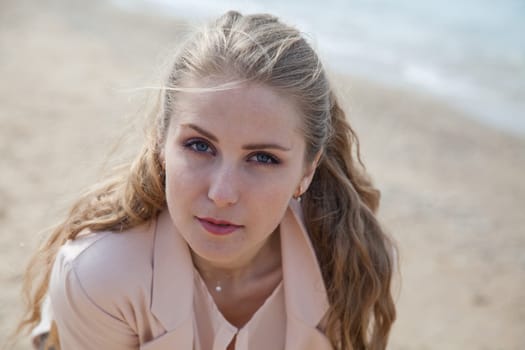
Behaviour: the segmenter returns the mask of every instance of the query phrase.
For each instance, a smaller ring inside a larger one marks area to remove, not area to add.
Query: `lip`
[[[197,217],[196,218],[204,229],[210,233],[214,235],[221,235],[221,236],[230,234],[243,226],[237,225],[227,221],[206,217],[203,218]]]

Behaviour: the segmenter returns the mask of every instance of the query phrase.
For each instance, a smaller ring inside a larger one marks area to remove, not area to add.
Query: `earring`
[[[293,198],[299,202],[301,201],[302,190],[301,185],[294,194],[293,197]]]

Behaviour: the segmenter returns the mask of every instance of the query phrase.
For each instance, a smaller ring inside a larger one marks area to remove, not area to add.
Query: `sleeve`
[[[32,329],[31,334],[31,338],[34,350],[40,347],[43,337],[44,338],[49,334],[51,327],[52,317],[51,312],[51,308],[49,295],[46,296],[42,304],[40,309],[41,315],[41,319],[35,328]]]
[[[64,350],[78,350],[99,349],[124,350],[139,349],[139,342],[137,334],[127,323],[103,309],[86,293],[75,271],[73,262],[69,261],[59,254],[54,264],[49,287],[49,292],[53,317],[57,325],[60,348]]]

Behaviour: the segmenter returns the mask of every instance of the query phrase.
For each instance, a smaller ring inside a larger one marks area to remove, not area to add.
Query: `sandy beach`
[[[398,318],[392,333],[390,349],[399,350],[445,349],[516,350],[525,348],[525,237],[524,221],[525,199],[525,140],[479,124],[443,102],[417,92],[382,86],[365,80],[333,73],[349,111],[349,119],[360,137],[363,160],[383,195],[380,217],[384,225],[398,243],[401,275],[400,290],[397,294]],[[13,327],[21,312],[20,286],[23,270],[35,248],[45,235],[45,230],[63,217],[73,198],[99,178],[109,166],[133,152],[139,143],[141,130],[140,107],[146,93],[130,89],[156,84],[164,57],[191,26],[179,20],[148,14],[127,13],[98,2],[4,0],[0,5],[0,295],[0,343]],[[29,340],[21,339],[14,349],[29,349]]]

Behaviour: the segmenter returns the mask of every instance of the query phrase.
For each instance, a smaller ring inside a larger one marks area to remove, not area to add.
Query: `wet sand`
[[[349,117],[360,138],[363,160],[384,195],[380,215],[384,225],[398,242],[402,279],[398,302],[398,319],[393,330],[390,349],[525,349],[525,235],[523,213],[525,206],[525,140],[480,125],[444,103],[412,91],[385,87],[369,81],[334,74],[350,112]],[[0,4],[0,212],[1,233],[0,238],[0,341],[12,327],[20,312],[20,285],[23,268],[37,244],[43,239],[43,230],[63,216],[68,205],[84,188],[98,179],[114,158],[137,148],[142,123],[136,116],[143,94],[125,90],[153,83],[164,57],[189,27],[180,21],[153,15],[126,13],[95,2],[42,1],[38,2],[7,0]],[[29,349],[29,342],[22,339],[15,349]]]

